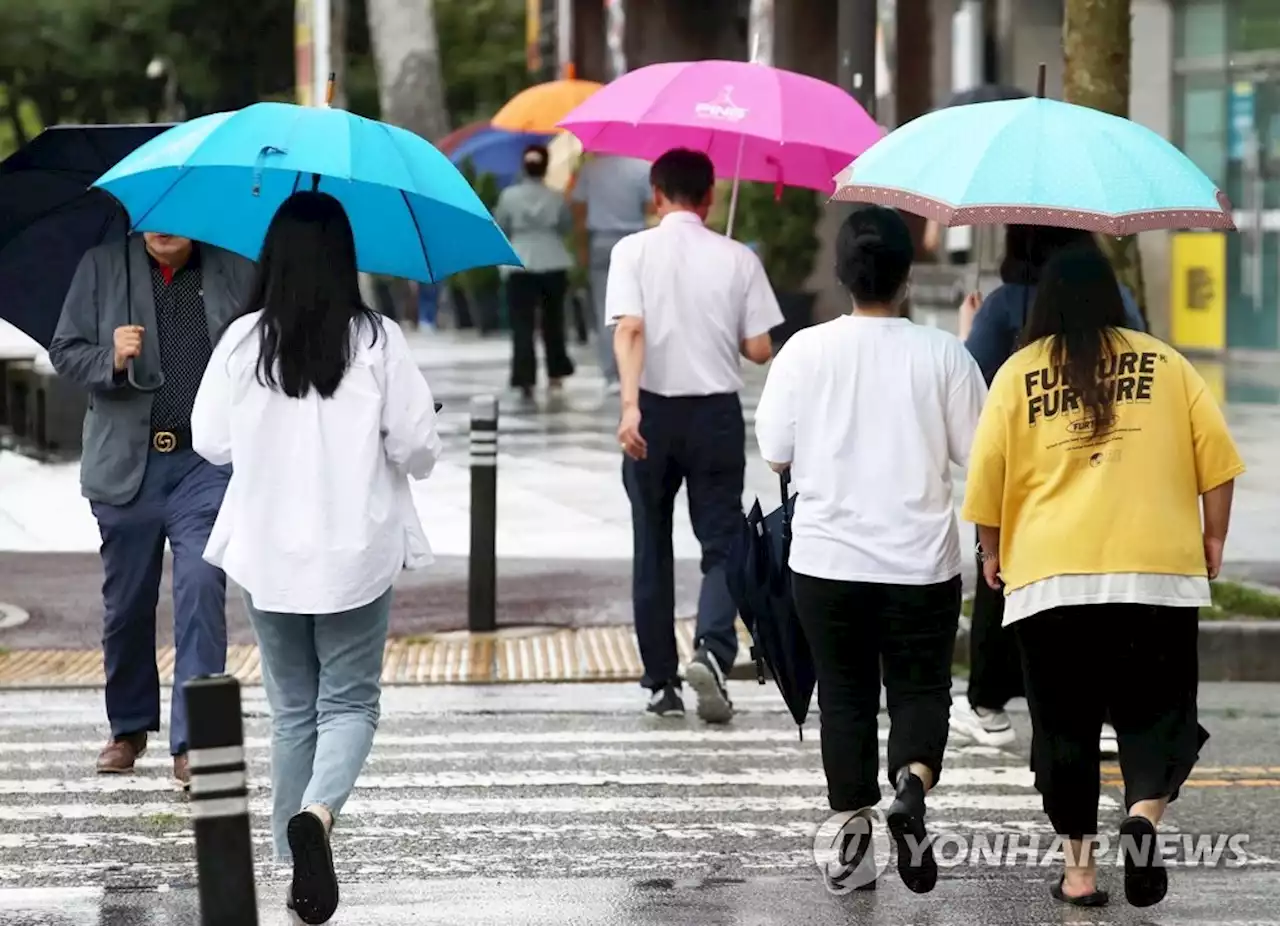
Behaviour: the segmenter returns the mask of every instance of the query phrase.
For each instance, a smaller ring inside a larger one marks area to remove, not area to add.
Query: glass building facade
[[[1239,234],[1227,237],[1227,347],[1235,348],[1280,349],[1280,0],[1177,0],[1175,12],[1174,141],[1228,194],[1237,211]]]

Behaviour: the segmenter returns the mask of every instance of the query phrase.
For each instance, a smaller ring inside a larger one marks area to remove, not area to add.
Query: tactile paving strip
[[[382,682],[387,685],[429,685],[433,684],[638,681],[643,674],[635,634],[629,624],[578,628],[510,628],[491,634],[455,633],[388,641]],[[101,651],[20,650],[0,653],[0,688],[101,687],[104,683]],[[261,684],[261,670],[257,646],[231,646],[227,655],[227,672],[249,686]],[[681,663],[692,657],[694,620],[677,621],[677,642]],[[168,647],[156,653],[162,684],[172,684],[174,649]],[[739,622],[739,666],[747,662],[751,640]]]

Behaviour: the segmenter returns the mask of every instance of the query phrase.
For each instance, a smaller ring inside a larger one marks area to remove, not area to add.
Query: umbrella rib
[[[419,223],[406,194],[402,188],[399,192],[415,228],[423,255],[428,275],[432,283],[438,282],[432,269],[430,260]],[[400,159],[405,168],[408,179],[412,181],[413,174],[408,161],[398,145],[394,136],[385,123],[378,122],[374,124],[379,126],[387,136],[392,148]]]
[[[130,230],[136,230],[141,224],[150,214],[167,196],[171,194],[178,184],[193,171],[185,165],[179,169],[179,174],[160,196],[155,198],[152,203],[142,215],[136,220],[130,220]]]
[[[419,223],[406,194],[404,190],[399,190],[400,194],[415,229],[420,245],[427,271],[430,280],[433,284],[439,282],[434,273]]]

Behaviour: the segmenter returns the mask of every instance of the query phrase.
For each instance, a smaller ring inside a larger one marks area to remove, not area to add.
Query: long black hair
[[[292,398],[303,398],[314,388],[324,399],[336,393],[351,361],[354,336],[367,325],[375,343],[381,327],[377,314],[364,305],[359,288],[354,237],[346,211],[336,198],[322,192],[296,192],[282,203],[270,224],[261,254],[255,285],[243,314],[262,311],[257,327],[260,345],[257,381]]]
[[[1085,245],[1062,249],[1043,266],[1025,332],[1027,344],[1050,338],[1050,365],[1061,372],[1062,384],[1071,390],[1088,412],[1090,432],[1095,437],[1110,429],[1114,400],[1113,383],[1109,381],[1121,329],[1125,323],[1125,309],[1117,279],[1109,261],[1099,248]]]

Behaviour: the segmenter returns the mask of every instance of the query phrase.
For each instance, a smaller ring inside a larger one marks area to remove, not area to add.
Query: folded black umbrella
[[[743,520],[742,530],[732,549],[727,566],[730,592],[752,637],[751,655],[756,664],[758,681],[764,685],[766,664],[797,724],[803,727],[816,684],[816,676],[811,651],[795,610],[788,562],[795,497],[789,494],[789,472],[780,475],[782,505],[765,517],[758,500]]]
[[[0,316],[46,347],[52,339],[74,272],[85,252],[106,241],[123,240],[129,228],[129,217],[111,196],[90,186],[105,172],[138,147],[168,129],[171,125],[142,124],[103,126],[58,126],[47,129],[0,165]]]
[[[960,91],[952,95],[941,108],[948,108],[956,106],[1026,98],[1031,95],[1017,88],[996,84],[985,84],[965,90]]]

